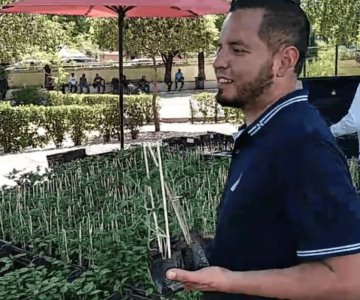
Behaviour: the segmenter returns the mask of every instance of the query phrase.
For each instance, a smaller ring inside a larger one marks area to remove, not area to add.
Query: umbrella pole
[[[124,30],[125,12],[123,8],[119,6],[118,13],[118,29],[119,35],[118,39],[119,59],[119,103],[120,121],[121,143],[121,149],[124,149],[124,103],[123,86],[122,82],[123,74],[123,56],[124,34]]]

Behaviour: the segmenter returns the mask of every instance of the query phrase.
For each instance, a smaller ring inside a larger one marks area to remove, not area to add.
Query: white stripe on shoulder
[[[307,96],[301,96],[285,102],[275,108],[270,112],[261,120],[250,130],[249,129],[249,133],[252,137],[255,134],[265,125],[280,111],[286,107],[295,103],[300,102],[308,101],[308,100]]]
[[[290,103],[300,97],[306,97],[306,95],[302,95],[294,98],[292,98],[286,101],[280,105],[275,107],[270,111],[259,121],[257,122],[262,125],[263,125],[264,120],[272,113],[278,108],[289,103]],[[250,134],[256,127],[255,127],[250,130],[249,131]]]
[[[315,256],[319,256],[323,255],[340,253],[352,251],[356,250],[360,250],[360,243],[358,243],[356,244],[349,245],[338,247],[328,248],[315,250],[301,251],[297,251],[297,256],[300,257]]]

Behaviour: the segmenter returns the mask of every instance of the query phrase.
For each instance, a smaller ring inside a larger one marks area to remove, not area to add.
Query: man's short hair
[[[299,52],[299,59],[294,70],[298,76],[301,72],[306,56],[309,44],[310,34],[310,23],[306,14],[301,8],[298,0],[233,0],[231,6],[230,12],[233,12],[239,9],[253,9],[260,8],[265,10],[263,20],[259,32],[260,39],[267,44],[269,48],[275,52],[279,51],[282,46],[293,46],[297,48]]]

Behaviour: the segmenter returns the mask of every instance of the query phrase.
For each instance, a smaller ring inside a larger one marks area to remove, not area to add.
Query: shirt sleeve
[[[286,202],[286,211],[296,241],[297,255],[300,261],[317,260],[331,257],[360,253],[360,200],[352,183],[345,158],[333,143],[326,141],[313,141],[300,145],[301,150],[297,151],[297,161],[295,169],[287,181],[287,188],[288,196]]]
[[[353,100],[348,112],[348,114],[344,117],[337,123],[331,126],[331,131],[336,137],[348,134],[351,134],[360,131],[360,84],[359,84]]]

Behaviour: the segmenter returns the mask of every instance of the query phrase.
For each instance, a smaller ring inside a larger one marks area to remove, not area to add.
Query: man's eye
[[[239,48],[241,49],[237,48],[234,48],[233,51],[234,53],[239,54],[243,54],[247,52],[246,50]]]

